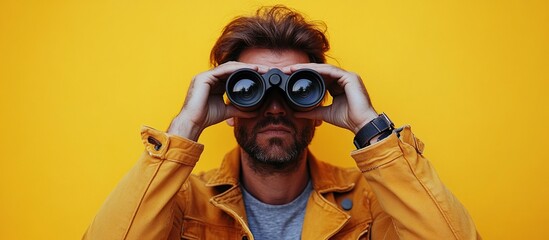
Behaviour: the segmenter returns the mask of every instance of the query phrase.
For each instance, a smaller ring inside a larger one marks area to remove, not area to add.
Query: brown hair
[[[257,10],[256,14],[248,17],[242,16],[236,18],[225,27],[210,53],[210,62],[214,66],[230,61],[236,61],[242,51],[248,48],[264,48],[276,50],[296,50],[301,51],[307,54],[311,62],[316,63],[325,63],[326,59],[325,53],[329,50],[330,46],[326,34],[326,25],[322,22],[312,22],[308,21],[299,13],[287,7],[280,5],[269,7],[262,7]]]

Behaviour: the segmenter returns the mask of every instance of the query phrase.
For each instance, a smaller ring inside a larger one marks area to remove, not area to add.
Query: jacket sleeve
[[[398,135],[394,134],[379,142],[365,148],[354,151],[352,155],[374,193],[375,197],[372,209],[374,219],[371,231],[373,239],[480,239],[474,224],[466,209],[450,191],[446,188],[429,162],[422,154],[424,144],[413,135],[409,126],[404,126]]]
[[[181,214],[175,201],[174,197],[188,177],[203,150],[203,145],[197,143],[190,140],[167,134],[144,126],[141,132],[142,139],[145,146],[145,152],[135,165],[120,182],[104,203],[82,239],[107,239],[111,240],[126,239],[166,239],[174,237],[180,238],[177,234],[181,228],[177,215]]]

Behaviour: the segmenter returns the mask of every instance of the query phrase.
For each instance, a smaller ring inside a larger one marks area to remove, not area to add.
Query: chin
[[[279,162],[286,162],[288,158],[288,150],[284,149],[280,147],[274,147],[266,150],[264,154],[268,159],[277,159],[274,161]]]

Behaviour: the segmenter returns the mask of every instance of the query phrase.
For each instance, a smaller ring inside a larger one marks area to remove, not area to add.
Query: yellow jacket
[[[344,169],[319,161],[309,153],[308,163],[314,189],[307,204],[302,233],[302,239],[480,239],[473,222],[466,210],[440,180],[428,161],[422,156],[423,144],[412,133],[409,126],[405,126],[401,131],[373,145],[353,152],[352,156],[356,161],[359,169]],[[82,239],[114,240],[120,239],[254,239],[247,225],[245,210],[239,181],[240,163],[238,149],[228,153],[219,169],[196,175],[190,175],[203,150],[204,145],[146,127],[141,131],[146,150],[138,162],[107,199]]]

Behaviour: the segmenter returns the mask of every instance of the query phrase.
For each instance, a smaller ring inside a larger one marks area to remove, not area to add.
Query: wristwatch
[[[388,117],[384,112],[376,118],[372,120],[359,130],[354,138],[354,145],[359,149],[365,147],[369,145],[371,140],[377,135],[382,134],[380,137],[380,140],[390,135],[390,134],[394,129],[394,124]]]

